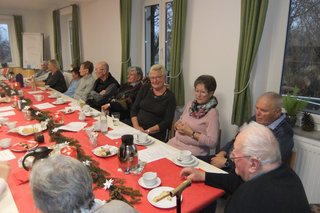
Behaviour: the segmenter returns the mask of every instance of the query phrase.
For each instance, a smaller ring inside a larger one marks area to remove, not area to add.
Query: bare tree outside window
[[[173,13],[173,1],[163,2],[158,0],[159,4],[152,4],[145,7],[145,18],[144,22],[145,34],[145,42],[144,46],[145,52],[145,65],[146,75],[148,75],[148,72],[151,66],[158,63],[165,65],[167,72],[167,83],[169,83],[170,69],[170,63],[171,41]]]
[[[3,63],[8,63],[12,62],[11,50],[10,45],[9,35],[8,26],[9,25],[5,24],[0,23],[0,62]]]
[[[290,5],[290,9],[288,23],[286,47],[285,52],[281,85],[281,94],[286,94],[293,91],[294,86],[299,87],[299,97],[309,101],[309,103],[307,111],[313,112],[320,115],[320,39],[320,0],[291,0]]]

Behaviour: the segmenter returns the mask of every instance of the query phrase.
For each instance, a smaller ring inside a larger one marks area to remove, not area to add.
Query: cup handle
[[[25,156],[22,161],[22,165],[25,170],[28,171],[29,171],[29,168],[25,165],[25,161],[28,157],[33,155],[34,153],[35,152],[31,152],[26,155]]]

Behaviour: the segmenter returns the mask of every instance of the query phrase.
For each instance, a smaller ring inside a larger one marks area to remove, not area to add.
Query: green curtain
[[[20,58],[19,57],[19,61],[21,68],[23,65],[23,56],[22,37],[23,29],[22,16],[20,16],[14,15],[14,23],[16,35],[17,43],[18,50]]]
[[[62,63],[63,65],[62,56],[61,38],[60,17],[60,11],[58,10],[54,10],[53,13],[53,19],[54,37],[54,43],[55,59],[59,62],[60,66],[60,69],[62,69]]]
[[[184,105],[185,100],[183,75],[181,63],[182,63],[184,38],[186,18],[187,4],[187,0],[173,0],[173,16],[172,37],[171,50],[170,63],[171,61],[170,68],[170,74],[171,78],[170,83],[170,90],[176,95],[177,105]]]
[[[80,66],[80,49],[79,30],[79,8],[76,4],[72,5],[72,34],[73,40],[72,57],[73,55],[72,61],[73,67],[77,67]]]
[[[121,84],[125,83],[127,80],[127,70],[130,65],[131,67],[130,49],[130,45],[131,25],[131,18],[132,10],[131,12],[132,5],[132,1],[130,0],[120,0],[120,12],[121,32],[121,42],[122,46],[121,65]]]
[[[241,14],[240,35],[238,55],[237,68],[236,74],[234,100],[233,104],[232,123],[240,126],[250,118],[251,114],[251,93],[249,85],[250,77],[251,70],[254,63],[261,38],[264,26],[268,5],[268,0],[241,0]]]

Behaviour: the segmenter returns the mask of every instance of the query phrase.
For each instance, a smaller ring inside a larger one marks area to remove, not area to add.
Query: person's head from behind
[[[235,172],[245,181],[251,180],[251,179],[260,174],[267,172],[272,169],[280,165],[281,161],[281,156],[278,142],[271,130],[263,125],[259,124],[255,122],[250,122],[249,124],[245,125],[241,128],[240,132],[237,136],[234,144],[234,148],[230,154],[230,159],[234,161],[236,167]]]
[[[257,123],[261,124],[266,126],[272,123],[276,120],[281,116],[282,101],[282,97],[278,94],[273,92],[266,92],[260,96],[256,102],[255,110],[256,120]]]
[[[159,64],[154,64],[150,69],[149,73],[149,77],[152,88],[157,89],[161,89],[165,86],[166,72],[165,68],[164,66]]]
[[[48,62],[47,61],[43,61],[40,65],[41,66],[41,70],[47,71],[48,69]]]
[[[143,73],[141,68],[137,66],[132,66],[128,68],[128,72],[127,81],[129,83],[133,83],[141,81],[143,77]]]
[[[195,100],[200,104],[204,104],[208,102],[211,98],[213,95],[215,91],[217,86],[216,81],[214,77],[209,75],[201,75],[196,79],[194,83],[195,93]]]
[[[107,62],[103,61],[99,62],[98,62],[95,67],[95,71],[96,77],[102,79],[106,79],[108,77],[109,71],[109,66]]]
[[[7,68],[8,66],[9,65],[5,62],[3,63],[1,63],[1,67],[3,68]]]
[[[92,179],[85,165],[77,160],[67,156],[61,155],[56,155],[40,161],[37,161],[33,167],[30,178],[31,189],[36,206],[44,213],[53,213],[78,212],[82,208],[86,208],[90,209],[93,204],[94,197],[92,191]]]
[[[93,63],[89,61],[84,61],[86,62],[81,63],[80,68],[80,74],[82,77],[90,74],[93,72]]]
[[[72,79],[79,79],[81,77],[80,73],[79,69],[80,71],[80,67],[74,67],[71,71]]]
[[[56,72],[56,71],[60,70],[60,66],[57,60],[53,59],[52,59],[48,61],[48,70],[52,72]]]

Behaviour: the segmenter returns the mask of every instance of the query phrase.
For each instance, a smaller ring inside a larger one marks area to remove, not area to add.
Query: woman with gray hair
[[[134,209],[124,202],[117,200],[113,200],[108,203],[94,198],[92,190],[92,179],[85,165],[77,160],[67,156],[62,155],[58,155],[36,162],[32,169],[30,180],[33,198],[37,207],[44,213],[91,213],[114,212],[125,212],[132,213],[136,212]]]

